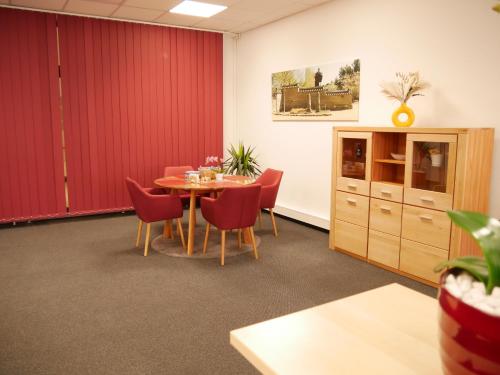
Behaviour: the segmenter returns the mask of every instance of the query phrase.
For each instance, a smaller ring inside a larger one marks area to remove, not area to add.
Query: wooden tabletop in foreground
[[[397,284],[392,284],[312,308],[236,330],[230,331],[230,344],[236,349],[263,374],[441,374],[438,341],[437,300]]]

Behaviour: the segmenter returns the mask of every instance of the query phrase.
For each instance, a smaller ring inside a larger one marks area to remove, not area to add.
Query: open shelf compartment
[[[399,185],[403,185],[405,172],[406,161],[395,159],[392,154],[404,156],[406,155],[406,133],[374,132],[373,135],[373,154],[372,177],[372,181],[389,183]]]

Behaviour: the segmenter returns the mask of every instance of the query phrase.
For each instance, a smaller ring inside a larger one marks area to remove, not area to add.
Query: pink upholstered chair
[[[268,168],[256,179],[255,183],[262,185],[260,205],[259,208],[259,217],[260,225],[262,225],[261,213],[260,209],[269,209],[270,214],[271,218],[274,235],[278,237],[278,233],[273,211],[275,204],[279,188],[283,173],[283,171],[276,170]]]
[[[221,256],[220,262],[223,267],[224,265],[225,235],[227,230],[238,229],[238,239],[239,247],[241,247],[241,229],[248,228],[250,232],[254,255],[257,260],[258,256],[253,229],[256,219],[259,206],[261,187],[258,183],[243,187],[235,188],[226,188],[217,199],[205,197],[201,199],[201,210],[203,216],[207,222],[203,251],[205,255],[210,229],[210,225],[213,225],[221,231]]]
[[[136,213],[139,218],[138,231],[137,235],[136,246],[139,246],[142,230],[143,223],[146,223],[146,235],[144,251],[144,256],[147,256],[150,238],[151,223],[159,221],[176,219],[178,229],[183,247],[185,247],[184,237],[181,220],[183,213],[182,205],[179,196],[175,195],[159,194],[159,189],[142,188],[137,182],[128,177],[126,179],[127,187]]]

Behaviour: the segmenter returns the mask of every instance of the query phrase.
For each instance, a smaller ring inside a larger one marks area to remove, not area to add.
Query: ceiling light
[[[189,0],[185,0],[173,8],[168,12],[174,13],[207,18],[212,16],[226,9],[228,6],[212,4]]]

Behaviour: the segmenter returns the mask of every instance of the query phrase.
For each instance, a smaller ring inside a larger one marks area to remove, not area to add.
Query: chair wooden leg
[[[273,209],[271,209],[269,210],[270,214],[272,223],[273,231],[276,238],[278,235],[278,233],[275,219],[273,211]]]
[[[151,223],[147,223],[146,228],[146,234],[145,243],[144,252],[144,256],[146,256],[148,255],[149,241],[150,239]]]
[[[238,244],[238,248],[241,249],[242,245],[242,233],[241,229],[237,229],[237,236]]]
[[[210,225],[208,222],[206,225],[205,237],[204,239],[203,250],[203,254],[206,254],[207,245],[210,231]]]
[[[182,220],[183,219],[179,218],[177,220],[177,230],[180,237],[183,249],[186,249],[186,245],[183,231],[182,224]]]
[[[259,209],[258,214],[259,224],[259,228],[262,229],[262,213],[261,209]]]
[[[253,227],[249,227],[250,231],[252,243],[253,250],[255,258],[256,259],[258,259],[258,254],[256,244],[254,232]]]
[[[224,265],[225,256],[224,258],[225,245],[225,239],[226,231],[225,230],[221,230],[221,266],[225,266]]]
[[[142,233],[142,227],[143,223],[142,220],[139,219],[137,235],[136,243],[136,247],[140,246],[139,245]]]

